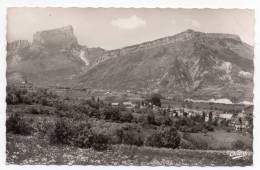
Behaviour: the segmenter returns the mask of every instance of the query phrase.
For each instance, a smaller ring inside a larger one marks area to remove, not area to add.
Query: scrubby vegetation
[[[117,107],[113,107],[108,103],[97,98],[83,99],[73,99],[61,97],[46,89],[27,89],[20,90],[15,87],[8,87],[6,101],[8,105],[7,109],[8,117],[6,124],[8,134],[10,133],[22,135],[31,135],[36,136],[40,139],[46,140],[51,146],[65,146],[102,151],[110,149],[116,145],[126,145],[140,147],[149,147],[175,149],[177,148],[192,149],[217,149],[209,146],[207,142],[200,140],[190,134],[197,134],[195,133],[204,134],[213,133],[218,128],[218,124],[212,120],[205,122],[205,115],[187,117],[187,115],[181,116],[170,116],[164,111],[154,112],[151,108],[147,108],[131,110],[125,108],[121,106]],[[250,149],[250,145],[238,140],[233,142],[228,149]],[[154,102],[159,108],[162,105],[158,101],[161,96],[157,95],[153,95],[150,101]]]
[[[180,137],[175,127],[160,127],[160,129],[152,134],[146,139],[146,143],[148,146],[163,147],[175,149],[175,148],[179,147],[180,143]]]
[[[13,114],[7,119],[6,124],[6,129],[7,133],[11,132],[11,133],[23,135],[30,135],[32,133],[33,129],[30,125],[29,122],[28,122],[21,117],[20,114]]]

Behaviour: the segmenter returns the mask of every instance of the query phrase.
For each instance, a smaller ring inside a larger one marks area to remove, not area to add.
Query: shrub
[[[50,121],[47,120],[49,119],[43,119],[43,121],[41,121],[37,122],[36,127],[38,134],[40,138],[44,138],[46,136],[48,137],[50,132],[51,132],[54,127],[54,123]]]
[[[7,133],[11,132],[15,134],[28,135],[30,135],[32,133],[33,129],[28,122],[27,122],[18,114],[13,114],[7,119],[6,124]]]
[[[6,102],[8,105],[14,104],[12,105],[17,104],[19,103],[19,98],[14,94],[7,93]]]
[[[90,138],[91,144],[94,149],[99,150],[103,150],[107,149],[108,145],[108,137],[102,134],[100,134],[94,133],[92,130],[92,138]]]
[[[204,126],[205,130],[206,128],[207,130],[212,132],[213,130],[214,132],[214,128],[213,125],[209,123],[205,123]]]
[[[193,125],[190,132],[192,133],[196,133],[204,131],[205,132],[203,125],[197,124],[198,125]]]
[[[116,134],[119,138],[120,143],[122,144],[135,145],[139,146],[143,145],[143,143],[141,131],[140,127],[135,124],[126,124],[126,125],[116,131]]]
[[[19,91],[13,86],[7,86],[6,91],[7,92],[6,101],[7,104],[16,104],[20,103],[20,91]]]
[[[166,116],[156,116],[155,119],[155,124],[161,126],[161,125],[168,126],[172,126],[173,124],[172,119],[171,121],[170,117]]]
[[[125,112],[121,113],[120,117],[120,121],[123,122],[131,122],[133,119],[133,117],[131,113],[129,112]]]
[[[20,95],[21,101],[22,103],[31,105],[33,102],[33,96],[31,94],[27,93],[25,94],[21,96]]]
[[[53,144],[69,144],[71,143],[71,139],[73,134],[71,128],[70,130],[71,124],[68,119],[62,118],[55,123],[55,126],[53,130],[50,134],[50,142]]]
[[[237,150],[245,150],[249,149],[252,150],[252,147],[246,145],[243,141],[239,140],[237,140],[233,142],[232,145],[232,149]]]
[[[39,114],[39,112],[40,112],[38,108],[33,107],[31,110],[31,114]]]
[[[30,112],[32,113],[30,114],[34,114],[38,115],[39,114],[43,114],[47,115],[54,114],[53,111],[46,108],[42,108],[41,106],[37,106],[39,107],[35,107],[31,108]]]
[[[117,121],[120,120],[120,114],[118,109],[110,107],[109,107],[105,108],[105,109],[101,111],[101,117],[106,120],[110,120],[109,119],[113,121]]]
[[[92,143],[91,139],[93,136],[92,132],[91,132],[89,127],[82,127],[78,132],[74,134],[71,142],[72,145],[82,148],[87,148],[91,147],[91,141]]]
[[[161,147],[162,145],[161,139],[160,138],[160,134],[158,133],[153,133],[147,137],[145,141],[145,145],[148,146]]]
[[[83,148],[87,148],[92,147],[97,150],[103,150],[107,148],[108,144],[108,138],[105,136],[101,134],[96,133],[91,129],[90,124],[89,124],[85,121],[80,121],[80,122],[72,120],[73,119],[64,118],[60,118],[55,124],[54,130],[50,133],[50,143],[54,144],[58,144],[75,146]]]
[[[157,125],[156,120],[155,122],[155,117],[153,113],[151,113],[147,115],[147,123],[153,125]]]
[[[39,101],[37,102],[40,104],[44,106],[49,106],[50,105],[48,101],[45,97],[41,97]]]
[[[151,135],[146,139],[146,144],[149,146],[162,147],[173,148],[173,149],[178,147],[180,144],[180,136],[177,131],[175,127],[160,127],[160,129]]]

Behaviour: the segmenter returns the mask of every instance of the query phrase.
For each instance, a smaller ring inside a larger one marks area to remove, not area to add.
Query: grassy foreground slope
[[[56,146],[50,145],[47,141],[39,139],[32,139],[34,136],[27,136],[11,135],[11,134],[7,136],[7,164],[52,164],[85,165],[136,165],[159,166],[183,166],[187,165],[192,166],[243,166],[252,165],[252,152],[246,151],[222,151],[200,150],[174,149],[176,150],[162,148],[144,147],[140,147],[124,145],[115,145],[104,151],[96,151],[91,148],[85,149],[67,146]]]

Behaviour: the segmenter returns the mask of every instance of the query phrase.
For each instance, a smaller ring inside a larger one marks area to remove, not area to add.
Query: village
[[[202,100],[198,100],[184,99],[183,101],[179,99],[175,99],[172,97],[162,97],[161,95],[157,104],[149,100],[149,96],[147,93],[143,93],[139,91],[128,90],[122,91],[115,91],[103,89],[70,88],[69,87],[53,86],[48,89],[64,97],[65,99],[69,97],[79,100],[83,100],[90,99],[90,96],[95,96],[94,98],[102,99],[106,103],[114,108],[118,108],[120,107],[132,112],[136,113],[143,109],[147,109],[154,114],[161,114],[166,115],[173,118],[176,117],[183,117],[192,118],[196,116],[204,116],[204,122],[208,122],[211,121],[217,124],[221,124],[221,122],[225,122],[225,125],[229,127],[229,131],[241,133],[246,133],[253,128],[253,112],[254,106],[250,103],[225,103],[207,102]],[[31,91],[35,91],[31,83],[25,82],[18,87],[24,89]]]
[[[197,116],[205,116],[204,121],[207,122],[211,121],[217,123],[215,124],[220,124],[225,121],[227,126],[230,127],[230,131],[234,132],[243,133],[247,133],[248,130],[253,128],[253,108],[254,108],[252,104],[233,104],[213,103],[197,102],[193,102],[189,100],[185,100],[182,102],[177,102],[172,99],[160,99],[159,106],[154,104],[146,99],[140,100],[130,100],[123,101],[119,102],[113,102],[110,104],[114,107],[123,107],[133,112],[137,112],[141,109],[149,109],[155,114],[166,114],[171,117],[184,117],[191,118]]]

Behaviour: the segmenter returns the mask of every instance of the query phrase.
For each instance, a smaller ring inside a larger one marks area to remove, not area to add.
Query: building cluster
[[[211,121],[221,125],[224,121],[226,126],[231,127],[232,131],[239,132],[244,132],[248,130],[246,129],[252,128],[252,124],[253,124],[252,120],[253,114],[253,105],[246,106],[242,109],[236,113],[232,112],[215,110],[211,110],[195,109],[187,108],[183,106],[177,106],[172,103],[168,102],[164,103],[162,101],[161,106],[161,107],[154,105],[150,102],[145,101],[137,102],[129,101],[126,101],[122,102],[115,102],[111,103],[112,107],[117,107],[122,106],[127,109],[134,111],[141,109],[150,108],[154,113],[163,114],[161,113],[166,114],[170,116],[171,117],[184,117],[191,118],[197,116],[203,116],[204,114],[204,121],[207,122]]]

